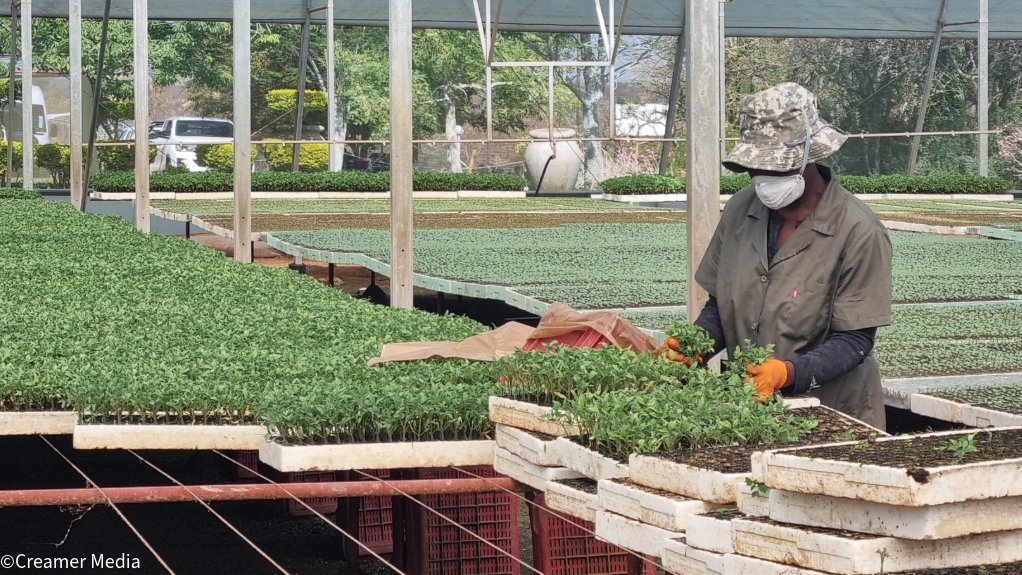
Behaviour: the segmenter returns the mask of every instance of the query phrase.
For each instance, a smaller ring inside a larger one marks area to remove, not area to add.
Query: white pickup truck
[[[198,165],[196,159],[196,146],[200,144],[227,144],[233,142],[233,122],[223,119],[199,117],[173,117],[164,121],[162,125],[154,128],[150,135],[150,143],[156,146],[156,156],[150,168],[154,171],[164,170],[170,167],[181,166],[192,172],[207,171],[206,167]]]

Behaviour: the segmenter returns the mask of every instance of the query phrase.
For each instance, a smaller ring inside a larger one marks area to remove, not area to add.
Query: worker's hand
[[[690,358],[678,351],[679,345],[678,341],[673,338],[668,338],[658,349],[658,356],[663,359],[680,362],[690,367],[702,361],[702,356],[701,354],[694,358]]]
[[[758,395],[757,401],[761,402],[766,400],[777,390],[783,387],[788,379],[788,369],[784,361],[773,358],[768,358],[763,363],[746,365],[746,372],[750,375],[742,380],[747,384],[751,384]]]

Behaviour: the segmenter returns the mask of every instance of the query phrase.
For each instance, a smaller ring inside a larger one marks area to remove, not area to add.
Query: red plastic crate
[[[342,536],[342,542],[346,560],[350,561],[358,556],[365,556],[370,554],[366,547],[378,554],[390,554],[393,549],[393,517],[391,496],[368,496],[357,498],[343,498],[337,514],[338,523],[349,533],[358,532],[358,539],[364,546],[356,545],[347,538]],[[388,479],[392,476],[390,470],[361,470],[366,474],[383,479]],[[353,481],[364,480],[367,478],[353,471],[344,478]]]
[[[486,544],[446,520],[418,505],[410,506],[407,551],[407,574],[415,575],[520,575],[521,571],[518,561]],[[422,502],[488,541],[515,558],[520,558],[517,497],[513,493],[499,492],[425,495],[418,497]],[[425,468],[418,471],[418,479],[468,478],[472,477],[451,468]],[[465,466],[465,470],[484,477],[499,477],[490,466]]]
[[[257,450],[237,450],[226,453],[227,455],[240,463],[230,463],[232,477],[237,480],[257,479],[259,477],[249,469],[259,471],[259,458]]]
[[[590,328],[569,332],[555,337],[541,338],[528,338],[522,348],[523,351],[543,350],[544,345],[552,342],[557,341],[559,345],[566,347],[595,348],[603,344],[611,344],[610,340],[600,333]]]
[[[279,483],[334,482],[335,478],[335,472],[289,472],[275,474],[274,480]],[[302,498],[304,502],[320,513],[325,514],[334,513],[338,507],[337,497],[320,497],[318,498]],[[293,499],[282,500],[281,509],[289,515],[297,517],[313,515],[314,513]]]
[[[630,575],[629,563],[635,563],[634,555],[619,547],[597,539],[593,533],[595,525],[577,518],[570,523],[545,507],[543,494],[538,494],[531,499],[536,505],[530,505],[530,512],[533,546],[533,566],[545,575]],[[641,570],[642,575],[656,575],[655,559],[647,557],[642,563]]]

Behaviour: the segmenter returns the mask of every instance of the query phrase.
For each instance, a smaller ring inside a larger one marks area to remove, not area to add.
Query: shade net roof
[[[942,0],[732,0],[726,7],[726,34],[733,36],[882,38],[928,38],[934,35]],[[594,2],[587,0],[504,0],[500,20],[500,30],[594,33],[600,29]],[[684,25],[686,0],[629,0],[623,16],[623,33],[646,35],[680,35]],[[473,0],[413,0],[414,26],[428,28],[476,28]],[[230,20],[232,15],[233,0],[149,0],[149,18],[164,20]],[[386,26],[388,21],[388,0],[335,0],[335,20],[338,25]],[[993,39],[1022,39],[1022,0],[989,0],[989,37]],[[259,22],[301,22],[305,19],[306,0],[251,0],[252,20]],[[976,38],[979,0],[948,0],[944,21],[973,23],[947,26],[944,37]],[[32,10],[35,17],[67,17],[69,0],[33,0]],[[83,17],[101,19],[105,0],[82,0]],[[112,0],[111,16],[122,20],[132,16],[132,0]],[[0,0],[0,15],[10,15],[10,1]],[[322,22],[326,11],[313,12],[313,20]],[[313,9],[325,5],[325,0],[310,0]],[[621,9],[624,0],[617,0],[618,21],[622,22]],[[606,14],[609,0],[602,0]],[[485,10],[485,0],[479,0],[480,5]]]

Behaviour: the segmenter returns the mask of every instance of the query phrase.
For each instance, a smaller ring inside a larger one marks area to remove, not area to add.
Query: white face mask
[[[803,195],[805,188],[804,172],[809,160],[811,138],[812,134],[807,112],[803,109],[802,114],[805,127],[805,131],[802,166],[798,174],[787,176],[777,176],[763,175],[753,176],[752,179],[757,195],[763,204],[770,209],[775,210],[788,206],[797,200]]]
[[[805,187],[805,182],[802,173],[789,176],[780,176],[758,175],[751,178],[757,195],[764,205],[770,209],[775,210],[783,208],[793,203],[803,195]]]

